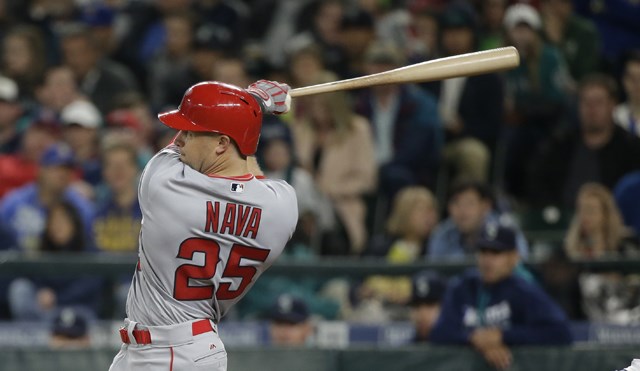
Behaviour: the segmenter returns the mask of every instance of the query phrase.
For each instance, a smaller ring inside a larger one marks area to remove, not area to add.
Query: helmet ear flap
[[[178,110],[161,114],[157,117],[166,125],[179,130],[194,131],[204,131],[220,133],[229,136],[234,142],[242,155],[247,156],[255,153],[260,135],[262,119],[262,109],[257,99],[245,90],[235,86],[218,82],[203,82],[193,86],[186,91]]]

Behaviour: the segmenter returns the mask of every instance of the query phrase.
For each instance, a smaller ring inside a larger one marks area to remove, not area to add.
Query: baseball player
[[[180,131],[171,144],[154,156],[144,169],[139,186],[139,199],[143,217],[139,243],[139,258],[127,300],[127,317],[120,333],[123,344],[110,367],[110,371],[131,370],[227,370],[227,355],[217,330],[217,323],[234,304],[244,296],[259,276],[276,260],[294,231],[298,216],[296,198],[293,188],[284,181],[264,179],[253,156],[258,143],[263,112],[278,114],[286,112],[290,104],[289,86],[275,82],[261,80],[244,89],[217,82],[198,83],[187,90],[178,109],[158,116],[165,125]]]

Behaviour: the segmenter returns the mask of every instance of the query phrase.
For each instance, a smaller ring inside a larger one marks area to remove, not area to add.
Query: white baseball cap
[[[76,124],[86,128],[100,128],[102,121],[101,115],[97,108],[91,102],[84,100],[76,100],[63,108],[61,112],[61,122],[66,125]]]
[[[0,100],[10,102],[15,102],[18,97],[18,85],[11,79],[0,75]]]
[[[540,16],[537,10],[529,4],[515,4],[508,7],[505,13],[504,20],[504,25],[507,30],[509,30],[522,23],[529,25],[533,29],[537,31],[541,29],[542,24]]]

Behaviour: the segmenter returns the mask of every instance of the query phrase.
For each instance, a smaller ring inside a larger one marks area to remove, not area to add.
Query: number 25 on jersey
[[[199,300],[209,300],[214,296],[215,285],[211,284],[199,286],[189,286],[189,280],[211,280],[216,274],[217,266],[220,260],[220,246],[216,241],[202,238],[188,238],[181,243],[177,257],[184,259],[192,260],[195,252],[204,253],[204,266],[185,263],[178,267],[175,273],[174,288],[173,295],[175,299],[184,301]],[[240,265],[242,259],[247,259],[262,262],[266,261],[270,250],[236,244],[234,244],[230,251],[228,260],[222,274],[222,278],[241,278],[240,285],[233,291],[229,282],[220,282],[215,295],[218,300],[231,300],[240,296],[251,282],[257,271],[256,267]]]

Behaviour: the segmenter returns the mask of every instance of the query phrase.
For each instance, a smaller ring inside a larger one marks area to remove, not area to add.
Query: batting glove
[[[291,104],[290,88],[287,84],[266,80],[260,80],[248,86],[247,91],[257,97],[262,102],[266,112],[278,115],[289,111]]]

